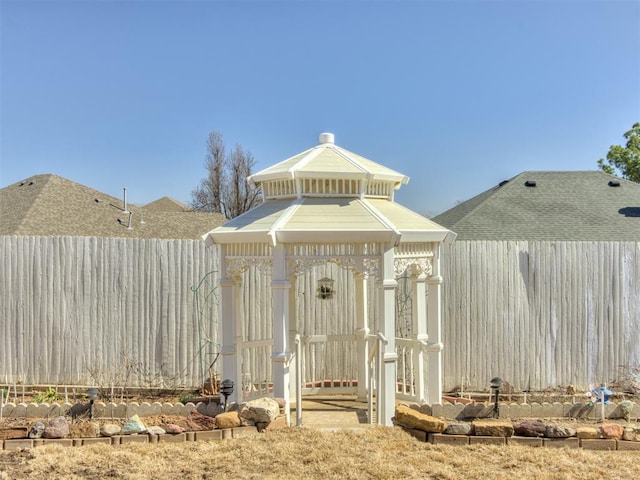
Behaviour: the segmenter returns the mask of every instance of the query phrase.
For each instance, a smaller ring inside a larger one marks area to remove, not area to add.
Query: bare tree
[[[192,192],[191,207],[198,211],[221,213],[227,218],[233,218],[245,212],[255,206],[259,200],[259,190],[249,184],[246,180],[252,173],[255,162],[253,155],[238,145],[227,155],[222,135],[216,131],[212,131],[207,140],[207,154],[204,166],[208,174]]]

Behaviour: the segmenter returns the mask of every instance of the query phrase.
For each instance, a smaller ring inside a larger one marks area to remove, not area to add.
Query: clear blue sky
[[[397,192],[395,200],[423,214],[436,214],[525,170],[593,170],[612,144],[624,144],[623,134],[640,118],[640,1],[422,1],[246,1],[44,2],[2,0],[0,4],[0,122],[0,187],[39,173],[53,173],[118,197],[127,186],[129,201],[142,205],[165,195],[189,203],[191,192],[205,174],[203,166],[207,133],[217,129],[230,146],[239,143],[255,155],[257,171],[317,144],[318,133],[334,132],[337,144],[412,177],[410,183]]]

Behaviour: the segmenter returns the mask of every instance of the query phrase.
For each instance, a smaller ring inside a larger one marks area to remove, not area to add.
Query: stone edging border
[[[487,436],[459,435],[454,435],[434,433],[428,433],[421,430],[400,427],[418,440],[434,444],[461,445],[517,445],[533,447],[578,448],[590,450],[610,450],[633,451],[640,451],[640,442],[611,439],[580,439],[575,437],[567,438],[552,438],[530,437],[513,436],[509,437]]]
[[[192,431],[174,434],[148,434],[116,435],[109,437],[95,437],[48,439],[18,439],[0,440],[0,450],[15,450],[53,444],[72,447],[97,444],[114,445],[123,445],[135,443],[147,443],[151,444],[168,443],[176,443],[196,441],[211,441],[241,438],[258,434],[258,429],[254,426],[243,426],[234,428],[199,431]]]
[[[586,402],[566,403],[556,402],[552,403],[546,402],[541,403],[533,402],[525,404],[513,404],[501,403],[499,410],[499,419],[528,418],[568,418],[575,419],[596,420],[601,418],[602,404],[590,404]],[[447,404],[436,404],[429,406],[423,412],[429,415],[439,418],[470,419],[479,418],[493,418],[494,406],[483,403],[470,404],[456,403],[449,403]],[[619,403],[612,402],[605,405],[605,419],[618,419],[623,418]],[[630,416],[630,418],[640,418],[640,404],[634,403]]]
[[[160,415],[189,415],[193,409],[205,415],[211,415],[210,410],[217,408],[217,404],[213,402],[162,403],[158,402],[149,403],[145,402],[113,403],[95,402],[94,407],[94,419],[116,418],[125,419],[137,414],[141,417]],[[500,419],[533,417],[550,418],[571,418],[595,420],[600,418],[601,406],[581,402],[573,403],[546,402],[540,403],[533,402],[526,404],[500,404]],[[68,403],[39,404],[35,403],[9,403],[4,405],[3,418],[45,418],[86,413],[89,404],[79,402],[74,404]],[[430,405],[424,413],[440,418],[456,418],[460,419],[493,418],[493,406],[480,403],[475,404],[449,403]],[[618,403],[605,404],[605,418],[610,419],[621,418]],[[640,419],[640,404],[634,404],[630,417]]]
[[[149,434],[115,435],[111,437],[48,439],[22,439],[0,440],[0,450],[15,450],[53,444],[71,447],[99,444],[116,446],[137,443],[159,444],[164,443],[178,443],[196,441],[216,441],[242,438],[259,434],[256,426],[245,426],[226,429],[221,429],[202,431],[194,431],[175,434]],[[513,436],[509,437],[453,435],[429,433],[419,430],[398,426],[418,440],[434,444],[441,444],[462,446],[469,445],[517,445],[530,447],[579,448],[592,450],[640,451],[640,442],[610,439],[546,438]]]

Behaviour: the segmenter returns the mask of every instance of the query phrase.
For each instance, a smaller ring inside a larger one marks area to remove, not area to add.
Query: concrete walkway
[[[330,396],[309,396],[303,397],[302,404],[302,417],[303,427],[323,429],[363,429],[370,426],[368,418],[368,403],[357,401],[356,395],[332,395]],[[296,425],[296,405],[294,401],[291,406],[291,421],[292,425]]]

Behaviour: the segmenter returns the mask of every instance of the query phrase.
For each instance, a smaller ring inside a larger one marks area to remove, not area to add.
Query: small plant
[[[56,391],[53,387],[49,387],[45,392],[41,393],[37,393],[32,396],[35,403],[47,403],[54,402],[60,398]]]
[[[183,405],[189,402],[194,398],[195,398],[193,393],[185,393],[187,394],[180,395],[179,398],[179,402],[183,404]]]

